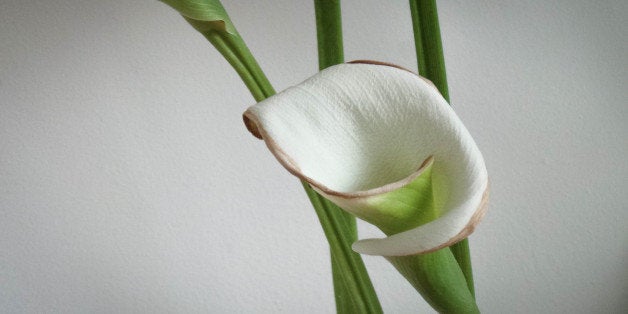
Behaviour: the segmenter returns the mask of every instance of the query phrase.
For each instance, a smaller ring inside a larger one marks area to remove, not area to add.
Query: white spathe
[[[256,136],[263,138],[271,151],[288,171],[306,181],[317,191],[345,210],[355,213],[368,210],[369,197],[382,195],[408,184],[416,175],[424,161],[433,156],[432,181],[434,205],[441,214],[439,218],[415,228],[381,239],[367,239],[354,243],[353,248],[356,252],[373,255],[398,256],[429,252],[454,243],[470,234],[486,208],[488,178],[482,155],[467,130],[437,89],[426,80],[413,73],[391,66],[371,64],[341,64],[322,71],[302,83],[277,94],[249,108],[244,115],[247,126]]]

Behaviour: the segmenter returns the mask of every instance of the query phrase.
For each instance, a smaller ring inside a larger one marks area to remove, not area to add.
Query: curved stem
[[[303,186],[314,207],[330,246],[337,307],[338,313],[352,313],[357,311],[361,313],[382,313],[381,307],[361,257],[351,250],[351,245],[357,238],[357,230],[354,218],[315,192],[309,185],[304,183]],[[237,31],[229,33],[220,29],[199,27],[200,31],[216,48],[232,66],[250,91],[257,102],[274,95],[275,91],[259,65]],[[321,67],[325,67],[342,62],[342,40],[341,36],[339,3],[335,1],[317,1],[317,25],[326,25],[326,30],[318,33],[324,35],[320,41],[319,52],[324,51],[325,55],[321,60]],[[202,22],[187,20],[194,25]]]
[[[226,33],[221,33],[227,38],[227,42],[240,60],[243,60],[247,69],[263,93],[266,98],[275,94],[275,91],[263,71],[238,33],[234,35]]]
[[[220,33],[215,31],[211,31],[205,32],[203,34],[225,58],[239,75],[257,102],[269,97],[256,78],[254,73],[250,69],[252,62],[257,64],[253,58],[248,58],[242,57],[242,52],[237,53],[234,49],[233,40],[232,35]]]

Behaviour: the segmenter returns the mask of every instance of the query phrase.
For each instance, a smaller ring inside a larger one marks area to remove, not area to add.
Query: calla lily
[[[467,237],[484,214],[488,198],[488,176],[481,153],[467,130],[446,101],[429,81],[409,71],[388,64],[372,63],[342,64],[325,69],[302,83],[275,95],[249,108],[244,114],[245,125],[254,135],[262,139],[281,164],[291,173],[307,182],[319,193],[350,213],[377,226],[388,236],[384,238],[360,240],[352,245],[355,252],[373,255],[402,256],[431,252],[450,245]]]

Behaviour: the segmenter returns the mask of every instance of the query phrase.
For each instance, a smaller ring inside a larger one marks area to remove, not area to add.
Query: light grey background
[[[260,142],[248,134],[241,121],[241,113],[254,102],[239,79],[220,55],[170,8],[156,1],[0,0],[0,313],[329,313],[334,311],[327,247],[320,226],[297,180],[285,171]],[[438,1],[452,103],[483,151],[491,177],[492,193],[489,213],[471,240],[478,301],[484,313],[625,313],[628,309],[628,209],[627,2],[621,1]],[[318,70],[312,1],[224,1],[233,20],[278,91],[301,81]],[[410,17],[406,1],[352,1],[343,4],[346,59],[378,59],[416,69]],[[386,313],[431,312],[428,306],[382,257],[364,257]],[[375,229],[361,223],[362,237],[380,235]]]

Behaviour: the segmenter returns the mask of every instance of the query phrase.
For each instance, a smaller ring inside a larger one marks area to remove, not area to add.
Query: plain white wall
[[[212,47],[170,8],[155,1],[1,0],[0,5],[0,312],[7,313],[293,313],[331,313],[334,309],[327,245],[316,217],[299,184],[243,126],[241,113],[254,102],[233,70]],[[484,313],[625,313],[628,309],[628,133],[627,78],[628,6],[626,1],[438,1],[452,104],[482,149],[492,180],[490,212],[471,239],[478,302]],[[301,81],[318,70],[312,1],[225,1],[226,9],[278,91]],[[407,1],[347,1],[343,3],[346,59],[376,59],[416,68]],[[428,306],[382,257],[364,257],[386,313],[431,312]],[[361,223],[362,236],[378,236],[376,229]]]

